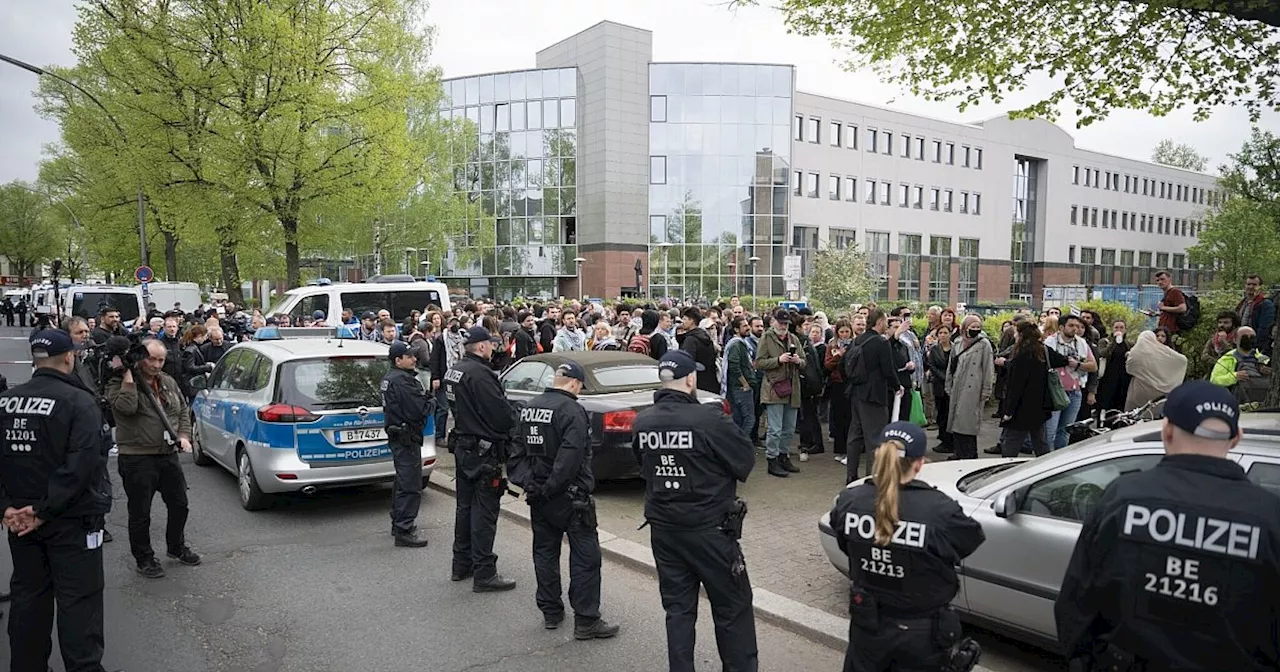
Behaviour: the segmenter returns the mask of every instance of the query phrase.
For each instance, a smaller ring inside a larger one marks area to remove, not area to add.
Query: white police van
[[[392,481],[394,472],[381,405],[380,382],[390,366],[387,345],[338,338],[331,329],[326,337],[280,338],[280,334],[310,335],[315,330],[258,329],[257,340],[236,345],[220,360],[211,375],[192,379],[198,393],[191,406],[194,414],[193,454],[197,466],[219,465],[237,476],[242,507],[255,511],[269,506],[274,494],[296,492],[310,495],[321,489]],[[436,463],[434,413],[426,416],[421,452],[424,485]],[[429,390],[428,374],[420,371],[419,378]]]
[[[414,309],[424,313],[430,305],[446,311],[452,309],[447,286],[439,282],[416,281],[409,275],[376,277],[362,283],[336,283],[312,285],[289,290],[265,315],[288,314],[293,325],[309,319],[317,311],[322,311],[331,324],[341,316],[343,310],[350,310],[357,320],[363,312],[375,312],[384,309],[389,311],[393,320],[400,324]]]

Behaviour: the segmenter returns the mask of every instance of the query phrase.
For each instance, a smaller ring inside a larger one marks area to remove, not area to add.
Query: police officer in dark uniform
[[[1192,380],[1171,391],[1166,400],[1161,435],[1166,455],[1154,468],[1120,476],[1105,489],[1083,526],[1055,606],[1058,635],[1074,670],[1279,670],[1277,597],[1280,593],[1280,498],[1252,482],[1228,453],[1240,440],[1238,404],[1229,390],[1202,380]]]
[[[391,510],[392,534],[395,546],[418,548],[428,546],[428,539],[418,537],[415,522],[419,510],[423,486],[422,469],[422,435],[428,410],[428,404],[423,386],[416,376],[416,357],[406,342],[396,340],[390,346],[388,355],[393,365],[384,377],[380,385],[385,425],[395,471]]]
[[[101,672],[104,638],[102,535],[105,515],[112,507],[104,446],[108,440],[96,400],[74,375],[75,353],[71,336],[59,330],[43,330],[30,338],[34,370],[31,380],[0,395],[0,497],[13,565],[11,584],[13,603],[8,629],[11,652],[11,669],[15,672],[44,672],[52,650],[51,636],[56,603],[60,649],[65,668],[77,672]]]
[[[592,457],[588,418],[577,398],[587,377],[579,363],[567,361],[557,365],[552,387],[520,409],[520,439],[507,468],[511,481],[523,488],[530,508],[533,537],[533,560],[537,581],[536,602],[544,617],[546,629],[557,629],[564,618],[564,606],[561,598],[560,555],[562,540],[568,535],[570,578],[569,599],[575,614],[575,638],[581,640],[610,638],[617,634],[619,626],[607,623],[600,616],[601,574],[601,555],[596,527]]]
[[[670,350],[659,359],[660,390],[655,392],[653,405],[641,411],[635,419],[633,445],[646,483],[645,518],[651,529],[651,545],[657,569],[661,599],[666,615],[669,669],[673,672],[694,672],[695,630],[700,586],[707,590],[724,672],[754,672],[759,666],[750,581],[739,543],[747,504],[736,497],[736,482],[745,481],[755,464],[755,451],[750,441],[718,406],[698,402],[696,373],[702,368],[687,351]]]
[[[986,540],[980,524],[965,514],[955,500],[916,478],[924,464],[928,438],[924,431],[910,422],[894,422],[882,429],[870,480],[841,492],[829,516],[836,540],[849,558],[851,624],[844,664],[844,672],[971,670],[981,651],[972,639],[962,638],[959,619],[949,605],[960,588],[954,566],[972,553]]]
[[[473,577],[473,590],[478,593],[512,590],[516,583],[497,574],[493,546],[501,496],[506,488],[503,468],[510,443],[510,434],[516,425],[516,414],[506,399],[495,371],[488,365],[495,345],[492,334],[484,327],[474,326],[469,329],[464,343],[465,353],[444,375],[447,402],[454,415],[454,437],[452,449],[457,465],[455,533],[453,552],[452,581],[460,581]]]

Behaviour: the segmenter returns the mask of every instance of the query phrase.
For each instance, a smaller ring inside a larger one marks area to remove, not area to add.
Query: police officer
[[[516,583],[497,574],[493,546],[501,496],[507,487],[502,471],[510,441],[509,433],[516,427],[516,415],[505,397],[495,371],[488,364],[495,346],[492,334],[485,327],[473,326],[467,332],[464,343],[465,353],[444,375],[447,402],[454,415],[454,438],[453,445],[457,466],[455,531],[451,579],[457,582],[473,577],[473,592],[492,592],[512,590]]]
[[[97,402],[74,375],[75,355],[73,340],[65,332],[50,329],[36,333],[30,339],[34,370],[31,380],[0,395],[0,497],[13,565],[13,604],[8,630],[11,652],[11,671],[30,672],[47,670],[56,602],[60,650],[66,669],[81,672],[101,672],[104,641],[102,529],[111,502],[104,446],[107,440]]]
[[[1168,394],[1161,433],[1166,455],[1154,468],[1121,476],[1108,485],[1083,526],[1055,606],[1058,635],[1074,670],[1280,670],[1276,600],[1280,587],[1280,498],[1248,480],[1243,469],[1227,455],[1240,440],[1239,409],[1232,392],[1201,379],[1185,383]]]
[[[428,406],[424,388],[416,376],[416,357],[406,342],[396,341],[389,346],[389,358],[393,365],[381,381],[382,402],[387,435],[395,471],[393,486],[391,515],[392,533],[395,546],[419,548],[428,546],[428,540],[418,536],[414,521],[418,515],[423,487],[422,466],[422,437]]]
[[[666,615],[669,669],[673,672],[694,671],[694,649],[699,587],[705,588],[710,604],[724,672],[754,672],[758,665],[751,587],[739,543],[746,504],[736,497],[736,482],[747,479],[756,461],[752,443],[716,405],[701,404],[697,397],[697,372],[702,368],[687,351],[669,350],[658,361],[662,389],[655,392],[653,405],[641,411],[635,419],[633,445],[646,483],[645,520],[651,528],[651,545],[657,569],[661,599]]]
[[[570,578],[569,599],[575,613],[575,638],[581,640],[610,638],[617,634],[619,626],[607,623],[600,616],[601,574],[601,555],[596,527],[592,455],[587,414],[576,400],[587,376],[577,362],[565,361],[556,367],[552,388],[532,400],[520,410],[521,431],[518,446],[521,456],[512,458],[508,470],[512,481],[523,488],[530,506],[533,537],[533,559],[537,581],[536,602],[544,617],[546,629],[557,629],[564,618],[564,606],[561,600],[560,557],[562,539],[568,535]]]
[[[973,640],[961,637],[959,618],[949,605],[959,590],[954,566],[972,553],[986,540],[980,524],[965,514],[956,501],[916,478],[924,464],[928,438],[924,431],[910,422],[894,422],[883,428],[874,457],[871,480],[841,492],[829,516],[836,540],[849,558],[851,625],[843,669],[847,672],[865,672],[891,670],[971,670],[981,651]]]

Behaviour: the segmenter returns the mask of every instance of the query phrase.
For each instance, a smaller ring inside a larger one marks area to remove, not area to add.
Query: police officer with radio
[[[458,581],[473,578],[473,592],[494,592],[514,589],[516,582],[502,577],[496,571],[496,556],[493,551],[500,500],[506,486],[503,469],[510,443],[510,434],[516,425],[516,414],[506,399],[496,373],[488,364],[496,343],[492,334],[483,326],[473,326],[468,331],[464,342],[465,354],[443,375],[447,402],[454,415],[454,438],[450,441],[457,465],[455,531],[451,580]]]
[[[424,388],[416,376],[416,357],[406,342],[396,341],[389,346],[389,358],[393,365],[384,377],[380,385],[385,426],[395,471],[393,486],[391,515],[392,535],[396,547],[422,548],[428,545],[428,540],[418,536],[415,521],[419,511],[423,486],[422,469],[422,434],[429,408]]]
[[[974,640],[962,637],[959,619],[949,605],[960,588],[954,566],[971,554],[986,540],[980,524],[965,514],[955,500],[916,478],[924,464],[928,437],[922,429],[909,422],[892,422],[881,431],[870,480],[841,492],[829,516],[836,541],[849,558],[851,623],[844,672],[875,672],[891,670],[966,672],[975,666],[981,651]]]
[[[1058,635],[1074,670],[1280,670],[1276,597],[1280,591],[1280,497],[1249,481],[1243,469],[1227,454],[1241,439],[1238,404],[1230,391],[1204,380],[1192,380],[1173,390],[1166,399],[1161,437],[1166,454],[1155,467],[1119,476],[1102,492],[1083,526],[1055,606]]]
[[[687,351],[669,350],[659,360],[660,391],[655,392],[653,405],[641,411],[635,419],[633,445],[646,483],[645,524],[651,527],[651,545],[658,574],[660,595],[666,615],[669,669],[673,672],[694,672],[695,631],[700,586],[706,590],[710,603],[724,672],[754,672],[759,666],[750,580],[739,544],[747,504],[736,496],[736,483],[747,478],[755,464],[755,452],[750,440],[717,405],[702,404],[697,397],[697,372],[702,368]]]
[[[30,381],[0,394],[0,499],[13,564],[12,589],[13,606],[9,624],[12,671],[46,670],[52,645],[51,638],[56,604],[60,651],[67,670],[100,672],[104,645],[103,612],[104,573],[102,551],[104,518],[111,506],[105,447],[109,441],[96,400],[74,374],[76,352],[70,335],[48,328],[30,337],[34,371]]]
[[[577,398],[587,377],[584,370],[577,362],[565,361],[556,367],[552,387],[520,409],[520,439],[507,469],[512,482],[523,487],[531,512],[531,526],[533,534],[533,559],[537,581],[536,602],[544,617],[546,629],[557,629],[564,618],[564,606],[561,600],[560,553],[563,538],[568,535],[570,576],[569,600],[575,614],[574,637],[580,640],[611,638],[619,632],[619,626],[607,623],[600,616],[601,574],[601,555],[596,527],[592,457],[588,418]]]

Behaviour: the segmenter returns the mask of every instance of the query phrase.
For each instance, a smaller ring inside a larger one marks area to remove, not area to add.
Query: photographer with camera
[[[166,346],[153,338],[129,347],[124,356],[113,356],[111,366],[117,373],[106,385],[106,395],[117,423],[118,465],[128,502],[130,544],[138,573],[147,578],[162,578],[166,573],[155,557],[150,538],[151,501],[158,490],[168,510],[166,533],[167,555],[189,566],[199,565],[202,559],[185,544],[185,525],[188,515],[187,485],[176,451],[190,452],[191,421],[186,400],[177,382],[164,372],[167,356]]]
[[[75,351],[73,374],[81,383],[83,387],[93,395],[99,407],[103,412],[103,421],[104,431],[109,432],[111,424],[104,399],[99,392],[101,388],[95,368],[96,358],[91,356],[93,352],[93,344],[87,320],[78,316],[71,316],[63,321],[62,330],[71,336]],[[103,443],[104,460],[108,457],[113,441],[107,441]],[[114,541],[111,533],[103,528],[103,542]]]

